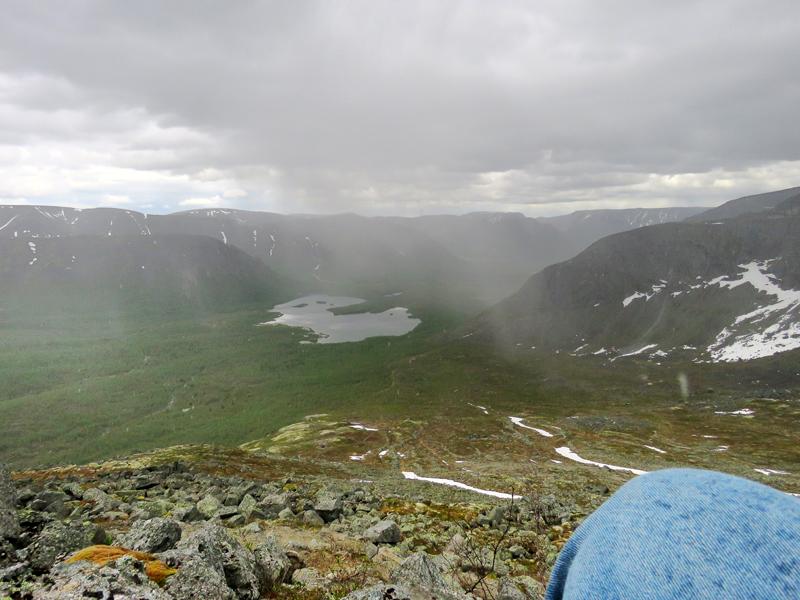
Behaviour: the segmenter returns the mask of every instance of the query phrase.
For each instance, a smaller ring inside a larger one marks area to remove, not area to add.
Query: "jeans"
[[[771,600],[800,599],[800,499],[748,480],[716,472],[685,469],[670,469],[638,476],[624,485],[577,529],[559,555],[547,589],[546,600],[636,600],[767,599]]]

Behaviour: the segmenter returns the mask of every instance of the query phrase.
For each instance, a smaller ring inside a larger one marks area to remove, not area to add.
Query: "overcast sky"
[[[287,213],[432,214],[484,210],[519,211],[531,216],[561,215],[578,209],[712,205],[740,196],[800,185],[800,20],[796,1],[685,0],[653,1],[589,0],[449,2],[423,1],[298,1],[6,1],[0,19],[0,203],[123,207],[157,214],[213,205]]]

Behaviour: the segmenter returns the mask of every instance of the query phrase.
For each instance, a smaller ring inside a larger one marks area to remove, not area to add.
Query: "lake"
[[[365,313],[341,315],[334,315],[329,309],[355,305],[365,302],[363,299],[343,296],[331,296],[324,294],[315,294],[302,297],[286,303],[275,306],[271,311],[280,312],[281,316],[274,320],[257,325],[275,325],[280,324],[307,329],[321,336],[316,343],[336,343],[360,341],[370,337],[383,336],[399,336],[408,333],[421,323],[420,319],[410,317],[407,309],[400,307],[393,308],[380,313]]]

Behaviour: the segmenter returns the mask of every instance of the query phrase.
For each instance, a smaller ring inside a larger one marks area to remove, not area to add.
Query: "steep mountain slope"
[[[705,209],[698,207],[674,207],[659,209],[584,210],[565,215],[539,219],[543,222],[550,225],[559,231],[570,241],[572,253],[576,254],[598,240],[609,235],[642,227],[683,220]]]
[[[0,301],[6,306],[21,302],[25,305],[47,302],[57,305],[105,306],[125,314],[157,311],[164,314],[221,311],[256,304],[263,306],[277,300],[288,299],[294,291],[285,279],[242,251],[207,237],[178,235],[122,236],[71,236],[58,238],[0,239]]]
[[[735,217],[749,213],[757,213],[773,209],[782,202],[800,194],[800,186],[783,190],[747,196],[729,201],[719,206],[688,217],[683,220],[696,222],[705,221],[713,221]]]
[[[487,311],[452,335],[503,344],[525,345],[584,353],[624,355],[642,353],[657,357],[682,350],[701,359],[720,360],[748,359],[800,347],[800,290],[800,218],[798,214],[800,198],[794,198],[767,213],[743,216],[718,223],[675,223],[638,229],[604,238],[573,259],[549,267],[532,277],[520,291]]]

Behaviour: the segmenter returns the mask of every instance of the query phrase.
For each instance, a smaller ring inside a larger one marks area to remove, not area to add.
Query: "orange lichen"
[[[146,566],[146,573],[149,578],[161,586],[167,577],[176,573],[177,570],[169,567],[164,563],[157,560],[155,556],[121,547],[102,545],[95,545],[80,550],[63,562],[70,563],[80,561],[88,561],[102,566],[113,560],[120,558],[127,555],[133,556],[137,560],[144,562]]]

